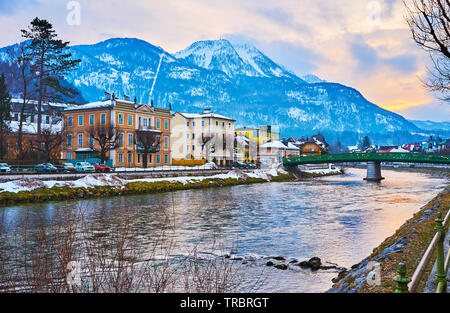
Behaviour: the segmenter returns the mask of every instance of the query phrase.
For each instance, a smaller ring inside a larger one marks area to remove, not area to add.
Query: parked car
[[[87,162],[77,162],[75,166],[77,172],[95,172],[95,167],[89,163]]]
[[[232,168],[237,169],[246,169],[247,167],[245,163],[239,162],[233,162],[232,164]]]
[[[38,173],[55,173],[58,171],[56,167],[50,163],[43,163],[35,166],[34,170]]]
[[[92,164],[94,167],[96,172],[100,172],[104,173],[107,172],[111,172],[111,168],[107,165],[98,163],[92,163]]]
[[[56,166],[59,172],[67,173],[68,172],[75,172],[76,170],[75,166],[71,163],[61,163]]]
[[[0,163],[0,173],[10,173],[11,171],[11,169],[7,163]]]
[[[248,162],[249,163],[245,163],[246,167],[249,169],[256,169],[257,167],[254,163]]]

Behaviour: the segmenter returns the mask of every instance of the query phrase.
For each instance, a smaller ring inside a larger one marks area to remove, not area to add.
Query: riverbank
[[[359,263],[353,266],[350,271],[342,271],[337,278],[332,281],[336,284],[327,292],[336,293],[390,293],[395,291],[396,285],[394,278],[397,277],[397,268],[399,263],[405,263],[407,266],[407,276],[410,277],[416,268],[428,246],[435,232],[435,220],[439,211],[444,216],[450,208],[450,184],[442,192],[426,205],[410,219],[403,224],[392,236],[387,238],[381,245],[374,249],[372,254]],[[373,286],[367,283],[367,276],[374,269],[373,264],[380,264],[380,268],[381,284]],[[424,277],[428,277],[432,269],[434,263],[434,259],[428,267]],[[419,292],[422,291],[426,283],[426,278],[419,287]]]
[[[251,173],[246,173],[236,170],[225,174],[221,174],[208,177],[196,177],[192,176],[182,177],[158,178],[146,178],[130,180],[123,179],[115,175],[97,174],[86,175],[84,178],[73,181],[42,181],[34,179],[23,179],[0,184],[0,205],[6,206],[23,203],[34,203],[52,201],[74,200],[118,196],[144,194],[150,194],[182,190],[232,186],[271,182],[294,181],[294,176],[282,170],[272,170],[267,172],[259,171],[255,171]]]

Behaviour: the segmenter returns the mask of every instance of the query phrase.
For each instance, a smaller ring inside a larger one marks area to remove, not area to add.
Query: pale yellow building
[[[236,136],[242,136],[248,139],[249,141],[248,145],[240,146],[237,147],[237,155],[241,156],[238,161],[247,162],[260,162],[260,147],[270,141],[279,141],[279,131],[278,127],[270,126],[250,127],[243,127],[236,129]]]
[[[234,159],[234,154],[235,120],[219,114],[212,113],[210,109],[205,109],[200,113],[188,113],[176,112],[173,117],[172,122],[172,132],[171,136],[172,146],[172,157],[175,163],[181,160],[205,160],[205,162],[213,162],[219,165],[230,165]]]

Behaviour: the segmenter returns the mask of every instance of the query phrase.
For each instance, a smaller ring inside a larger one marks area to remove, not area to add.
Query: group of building
[[[290,157],[304,155],[320,155],[328,152],[329,146],[320,133],[307,138],[280,138],[279,128],[272,126],[246,127],[235,128],[236,120],[214,112],[207,108],[195,113],[178,112],[148,104],[140,104],[135,100],[115,98],[113,94],[101,101],[78,105],[54,104],[44,104],[42,112],[42,128],[51,127],[62,134],[60,149],[55,152],[61,160],[74,161],[95,159],[99,157],[99,142],[92,137],[92,127],[114,128],[116,142],[113,148],[107,151],[106,159],[108,164],[117,167],[152,167],[174,165],[201,165],[212,161],[219,166],[230,166],[233,162],[258,163],[269,166],[281,162],[283,157]],[[431,153],[450,148],[450,141],[431,137],[428,141],[397,146],[371,146],[362,151],[356,147],[348,147],[350,152],[376,152]],[[31,143],[36,133],[36,124],[35,103],[31,103],[22,113],[25,119],[23,124],[24,144]],[[156,135],[155,148],[150,154],[144,149],[137,136],[141,131],[150,131]],[[20,117],[21,100],[13,99],[12,108],[11,131],[17,133]]]
[[[259,163],[269,165],[281,162],[282,157],[306,154],[320,154],[326,151],[327,146],[323,139],[316,136],[309,138],[280,140],[279,130],[274,126],[245,127],[235,128],[235,119],[213,112],[209,109],[192,113],[178,112],[148,104],[140,104],[127,98],[121,99],[108,95],[101,101],[78,105],[48,104],[43,107],[42,125],[55,128],[64,135],[59,152],[59,159],[68,161],[98,159],[99,143],[92,136],[92,127],[114,128],[116,135],[114,148],[107,151],[107,160],[110,165],[118,167],[141,167],[145,165],[151,167],[173,165],[198,165],[213,162],[220,166],[229,166],[234,162]],[[147,130],[157,134],[157,149],[145,154],[136,133]],[[24,113],[23,133],[29,137],[36,133],[36,122],[35,105],[31,105]],[[22,101],[15,99],[13,103],[11,127],[13,132],[17,130],[20,117],[19,110]],[[144,163],[144,157],[149,158]]]
[[[443,139],[439,137],[435,137],[431,136],[428,140],[416,143],[410,143],[399,145],[378,146],[372,145],[363,149],[361,149],[356,146],[352,146],[348,147],[350,153],[355,153],[361,152],[366,153],[376,152],[381,153],[436,153],[445,154],[450,152],[450,139]]]
[[[212,112],[209,108],[197,113],[174,112],[170,110],[123,99],[113,98],[102,101],[67,107],[62,111],[64,132],[68,139],[63,142],[61,153],[61,158],[67,160],[84,160],[97,157],[97,150],[89,135],[89,128],[95,125],[113,125],[117,130],[119,138],[119,145],[110,151],[108,157],[114,166],[139,167],[143,166],[143,154],[140,148],[139,141],[135,138],[137,130],[150,129],[160,133],[160,146],[157,152],[148,155],[148,166],[184,165],[203,164],[207,162],[213,162],[220,166],[228,166],[237,161],[255,163],[261,162],[268,165],[280,162],[282,157],[301,154],[302,150],[311,153],[322,151],[314,140],[305,141],[301,147],[298,142],[280,141],[279,130],[271,126],[235,128],[235,120],[229,117]]]

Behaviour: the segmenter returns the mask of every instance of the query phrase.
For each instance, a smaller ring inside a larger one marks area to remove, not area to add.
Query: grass
[[[0,193],[0,205],[6,206],[23,203],[32,203],[52,201],[73,200],[96,198],[101,198],[115,196],[133,195],[142,194],[150,194],[182,190],[232,186],[239,185],[244,185],[260,183],[266,183],[266,180],[259,178],[235,179],[231,178],[223,179],[206,179],[199,181],[194,181],[184,184],[180,182],[158,181],[160,182],[133,182],[129,183],[123,188],[111,186],[100,186],[89,188],[58,187],[48,188],[40,188],[29,191],[22,191],[17,193],[7,192]],[[272,181],[278,182],[285,181],[292,181],[296,178],[291,174],[284,174],[272,178]]]

